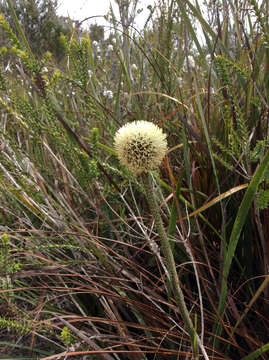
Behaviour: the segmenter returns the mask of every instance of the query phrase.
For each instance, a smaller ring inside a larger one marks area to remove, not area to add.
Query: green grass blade
[[[239,325],[243,319],[247,314],[248,312],[251,308],[254,303],[259,297],[267,286],[268,286],[269,280],[269,276],[268,274],[256,292],[251,300],[247,305],[244,311],[240,317],[237,321],[236,324],[233,329],[233,334],[235,331],[235,330]]]
[[[249,210],[252,201],[257,191],[259,183],[261,182],[264,176],[265,172],[268,167],[269,163],[269,150],[268,150],[262,161],[256,170],[245,194],[238,211],[233,227],[228,247],[224,261],[221,292],[219,304],[218,309],[219,314],[222,318],[224,312],[227,294],[227,280],[232,262],[233,260],[236,248],[241,232],[246,220]]]
[[[244,188],[248,187],[248,184],[241,184],[243,185],[239,185],[227,191],[212,199],[211,201],[207,202],[202,206],[198,209],[187,215],[186,218],[189,218],[202,212],[216,204],[222,200],[241,190],[246,189]]]
[[[269,350],[269,343],[266,344],[250,354],[242,358],[241,360],[253,360],[259,358],[260,356],[261,355]]]
[[[47,351],[35,348],[28,346],[23,346],[18,344],[10,343],[12,342],[1,341],[0,344],[0,346],[6,346],[23,350],[27,350],[29,351],[38,353],[44,355],[53,355],[52,353]],[[15,360],[17,358],[11,358]],[[7,358],[6,360],[8,360]]]
[[[190,20],[190,18],[187,13],[186,10],[186,6],[182,1],[178,0],[177,3],[179,7],[182,14],[182,16],[185,22],[189,32],[196,46],[199,53],[203,56],[203,50],[201,45],[196,35],[196,33]]]

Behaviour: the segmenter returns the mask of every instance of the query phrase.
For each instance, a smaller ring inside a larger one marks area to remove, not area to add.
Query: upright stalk
[[[163,224],[152,189],[151,170],[159,166],[167,151],[167,144],[166,135],[161,128],[150,122],[143,120],[139,120],[126,124],[120,128],[115,135],[114,140],[114,144],[117,155],[122,165],[123,165],[136,176],[140,174],[152,214],[155,220],[157,229],[161,240],[162,250],[166,259],[171,287],[187,332],[190,336],[194,355],[196,360],[199,356],[197,344],[198,344],[206,360],[209,360],[204,347],[200,339],[197,335],[184,300],[184,296],[179,283],[175,262],[168,238],[164,228]]]
[[[179,311],[187,331],[191,339],[192,347],[196,358],[198,358],[197,343],[198,337],[195,330],[187,308],[185,302],[184,297],[179,281],[177,273],[176,266],[174,258],[167,235],[165,231],[161,216],[160,215],[154,194],[152,190],[152,178],[150,173],[143,173],[141,176],[147,199],[148,200],[151,212],[155,220],[156,227],[161,241],[162,250],[167,262],[168,273],[169,273],[172,290],[176,300]]]

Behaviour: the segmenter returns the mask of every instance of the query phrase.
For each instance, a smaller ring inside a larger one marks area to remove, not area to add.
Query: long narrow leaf
[[[211,207],[220,201],[245,188],[248,187],[248,184],[243,184],[238,186],[237,186],[221,194],[205,204],[198,209],[189,214],[185,217],[187,218],[191,217],[200,213]]]
[[[233,227],[226,255],[224,262],[222,278],[222,282],[220,299],[218,309],[219,314],[222,318],[224,312],[227,294],[227,280],[232,262],[234,257],[235,252],[239,238],[247,217],[250,207],[250,206],[257,191],[259,183],[261,182],[264,176],[265,172],[269,165],[269,149],[258,167],[249,185],[239,208]]]
[[[260,348],[248,355],[242,358],[241,360],[253,360],[259,358],[260,356],[261,355],[269,350],[269,343],[266,344]]]

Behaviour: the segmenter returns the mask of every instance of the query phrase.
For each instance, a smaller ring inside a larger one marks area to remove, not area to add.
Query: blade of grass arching
[[[198,10],[199,8],[199,14],[201,15],[196,16],[198,19],[201,25],[206,44],[207,44],[207,48],[206,55],[209,54],[213,54],[216,46],[216,44],[218,41],[218,35],[212,30],[212,26],[209,25],[202,16],[199,6],[198,2],[196,0],[196,6]],[[204,65],[207,67],[209,67],[208,61],[205,61]],[[194,12],[196,12],[196,8],[194,8]],[[211,35],[211,40],[210,38]]]
[[[185,22],[189,33],[190,33],[193,40],[195,44],[198,51],[202,57],[204,56],[204,52],[202,47],[200,44],[196,35],[196,31],[195,31],[188,15],[187,16],[186,7],[185,1],[184,4],[181,0],[177,0],[178,6],[180,9],[182,16],[182,17]],[[212,33],[212,28],[211,31]]]
[[[242,358],[241,360],[253,360],[258,358],[264,353],[268,351],[269,351],[269,343],[266,344],[250,354]]]
[[[246,307],[243,313],[238,320],[235,325],[233,329],[232,333],[233,335],[235,331],[238,326],[246,315],[250,309],[251,307],[263,291],[265,289],[269,282],[269,275],[267,275],[262,283],[247,306]]]
[[[196,35],[197,31],[198,30],[194,30],[193,26],[186,11],[186,5],[191,9],[192,13],[195,17],[200,23],[205,33],[210,35],[212,38],[212,42],[214,43],[216,41],[217,35],[212,29],[212,26],[209,25],[202,15],[202,14],[199,7],[198,6],[194,6],[190,1],[186,0],[183,3],[181,0],[177,0],[178,5],[182,13],[184,19],[188,28],[189,32],[190,33],[199,53],[203,56],[204,52]],[[228,52],[225,47],[221,42],[218,42],[218,44],[224,52],[228,56]],[[212,46],[213,49],[213,44]]]
[[[199,5],[199,1],[196,0],[195,2],[195,6],[189,1],[187,0],[186,2],[191,10],[193,14],[199,21],[205,31],[211,36],[214,41],[217,35],[212,28],[213,27],[209,25],[203,16]]]
[[[237,186],[221,194],[205,204],[198,209],[187,215],[185,218],[189,218],[202,212],[226,198],[239,191],[248,187],[248,184],[243,184],[238,186]]]
[[[28,54],[34,62],[35,59],[25,35],[23,30],[19,22],[15,11],[12,4],[11,0],[7,0],[8,5],[11,12],[12,16],[13,19],[17,30],[20,35],[25,47],[27,50]]]
[[[221,292],[220,297],[218,308],[218,313],[222,319],[224,313],[227,294],[227,281],[230,269],[234,256],[237,244],[243,227],[250,208],[251,203],[257,191],[259,183],[261,182],[264,176],[266,170],[269,166],[269,149],[264,157],[262,161],[256,170],[250,183],[245,194],[238,210],[236,218],[233,226],[227,251],[224,260],[222,276]],[[219,325],[215,335],[221,335],[221,328]]]
[[[209,51],[214,48],[214,43],[216,42],[217,38],[217,34],[212,30],[212,26],[208,24],[208,23],[203,16],[197,1],[195,6],[188,0],[187,0],[183,3],[181,0],[177,0],[178,4],[181,9],[184,9],[186,15],[186,5],[191,9],[192,13],[200,23],[204,32],[204,34],[207,34],[207,42]],[[218,41],[218,45],[226,56],[230,59],[230,52],[226,48],[222,42]],[[210,47],[209,44],[209,40],[208,35],[210,35],[212,39],[212,43]],[[196,41],[198,42],[197,37],[192,39],[195,41],[196,46],[197,46]],[[191,34],[198,32],[194,30],[189,32],[191,33]],[[190,21],[189,22],[189,27],[193,27]],[[202,56],[204,54],[203,53],[199,51]]]

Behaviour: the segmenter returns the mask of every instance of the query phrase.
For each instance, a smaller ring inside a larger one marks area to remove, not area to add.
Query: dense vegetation
[[[141,119],[154,122],[168,135],[169,151],[160,168],[152,173],[160,213],[170,242],[187,308],[201,342],[198,357],[206,359],[268,359],[269,307],[269,149],[269,6],[267,0],[225,1],[205,1],[201,9],[198,1],[162,0],[156,8],[148,7],[148,21],[141,32],[135,29],[133,14],[138,1],[117,1],[122,19],[118,22],[112,12],[107,18],[110,34],[106,38],[101,28],[93,27],[92,35],[70,22],[59,22],[60,33],[55,32],[60,53],[55,50],[55,44],[31,37],[26,31],[24,18],[11,0],[7,0],[6,12],[0,17],[2,44],[0,51],[0,109],[1,113],[0,140],[0,359],[113,359],[149,360],[198,358],[193,354],[190,338],[186,332],[167,275],[167,263],[160,246],[160,238],[139,177],[135,177],[119,164],[113,145],[114,133],[126,122]],[[42,1],[28,1],[41,7]],[[45,46],[38,49],[36,40]]]

